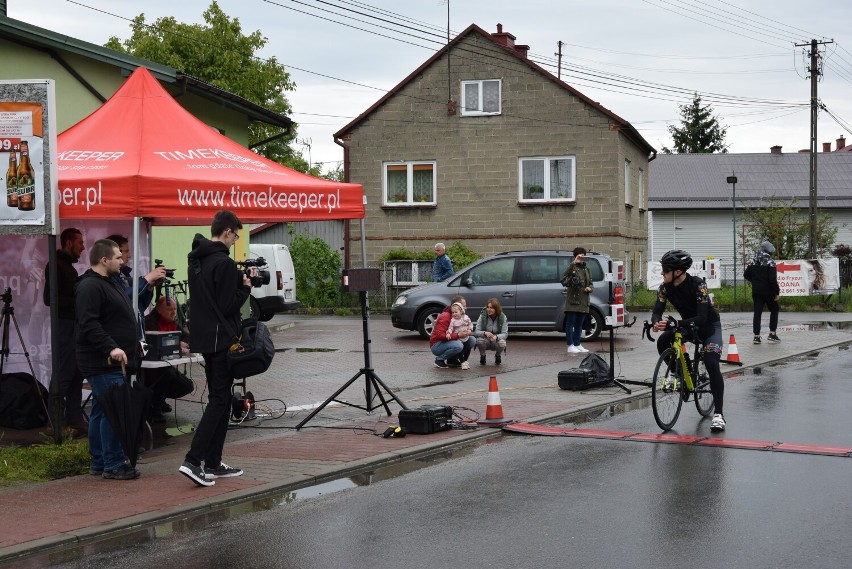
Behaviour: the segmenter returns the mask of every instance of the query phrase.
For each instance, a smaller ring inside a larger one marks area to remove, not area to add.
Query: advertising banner
[[[833,294],[840,289],[839,265],[839,258],[833,257],[831,258],[805,260],[777,261],[776,266],[781,296],[803,296]]]
[[[53,179],[51,154],[56,148],[52,114],[54,87],[52,80],[21,80],[17,81],[0,81],[0,167],[3,173],[3,194],[0,198],[0,233],[7,234],[33,233],[50,234],[50,224],[53,219],[50,187]]]

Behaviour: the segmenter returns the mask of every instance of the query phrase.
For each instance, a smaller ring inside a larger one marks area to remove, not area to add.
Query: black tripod
[[[0,298],[3,302],[2,317],[2,347],[0,347],[0,379],[2,376],[5,364],[10,354],[9,340],[10,322],[13,323],[21,346],[31,372],[31,376],[36,385],[36,391],[40,393],[40,385],[37,379],[31,360],[14,314],[14,309],[12,306],[12,299],[11,288],[7,287]],[[46,415],[50,421],[50,415],[43,399],[41,400]]]
[[[301,429],[305,424],[332,401],[371,412],[379,406],[373,404],[377,395],[388,416],[392,415],[388,403],[382,393],[382,389],[404,409],[408,409],[404,403],[390,390],[374,372],[371,361],[369,323],[369,303],[366,290],[359,291],[363,326],[364,367],[325,401],[296,426],[297,430]],[[362,374],[365,378],[366,407],[337,399],[340,394],[357,380]],[[372,391],[375,390],[375,396]]]

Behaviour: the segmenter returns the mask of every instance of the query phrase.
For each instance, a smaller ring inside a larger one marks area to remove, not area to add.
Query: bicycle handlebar
[[[691,331],[695,329],[695,325],[692,321],[686,326],[671,316],[667,316],[666,328],[672,330],[676,330],[679,328],[684,328],[688,327]],[[656,339],[651,335],[654,325],[645,320],[643,326],[642,338],[647,337],[649,341],[655,341]]]

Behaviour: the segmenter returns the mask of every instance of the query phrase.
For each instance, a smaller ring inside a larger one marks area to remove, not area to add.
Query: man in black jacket
[[[205,361],[205,372],[208,389],[208,404],[195,432],[191,446],[179,471],[200,486],[212,486],[215,478],[239,476],[244,472],[240,469],[230,467],[222,462],[222,454],[232,407],[231,391],[234,379],[228,368],[227,355],[229,348],[236,342],[241,329],[241,308],[251,294],[250,279],[238,270],[235,261],[229,257],[230,249],[240,237],[237,231],[242,229],[242,223],[232,211],[221,210],[215,214],[211,227],[211,240],[196,233],[189,256],[189,287],[192,304],[190,327],[193,350],[202,354]]]
[[[82,233],[74,227],[64,229],[60,235],[60,247],[57,251],[57,319],[54,324],[58,330],[58,344],[52,348],[57,350],[59,361],[57,369],[53,370],[53,380],[58,382],[64,424],[72,428],[76,433],[85,433],[88,429],[82,414],[82,389],[83,377],[78,369],[76,358],[76,337],[77,333],[75,311],[75,288],[79,275],[73,265],[78,262],[81,255],[85,248]],[[45,278],[43,292],[43,301],[46,306],[50,306],[49,265],[44,268]]]
[[[764,241],[747,266],[744,273],[744,278],[752,284],[754,344],[761,344],[761,336],[760,336],[762,313],[765,304],[769,309],[770,315],[768,341],[776,343],[781,341],[776,332],[778,322],[780,289],[777,279],[777,268],[772,256],[776,248],[768,241]]]
[[[124,374],[121,366],[132,369],[136,364],[137,345],[136,320],[129,299],[110,277],[118,273],[122,263],[119,247],[114,241],[97,240],[90,250],[90,268],[81,276],[76,289],[75,302],[78,331],[77,344],[77,365],[92,387],[94,396],[89,425],[89,447],[91,458],[90,473],[94,475],[101,474],[106,479],[130,480],[139,477],[139,471],[127,464],[124,449],[103,412],[98,398],[112,386],[124,384]]]

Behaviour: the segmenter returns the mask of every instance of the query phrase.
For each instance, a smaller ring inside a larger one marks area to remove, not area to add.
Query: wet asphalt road
[[[852,520],[852,486],[848,483],[852,458],[626,441],[516,435],[460,452],[451,459],[376,483],[389,474],[378,472],[373,480],[359,478],[357,487],[291,503],[288,496],[264,511],[229,519],[224,515],[186,531],[109,553],[97,554],[59,566],[133,569],[168,566],[230,569],[234,567],[324,568],[475,567],[629,567],[633,568],[730,567],[848,567],[848,542]],[[848,415],[852,386],[848,371],[852,363],[852,350],[831,347],[822,352],[726,380],[727,438],[852,447]],[[580,426],[659,433],[647,401],[606,409]],[[700,418],[691,402],[685,406],[674,432],[679,434],[709,436],[709,420]]]

